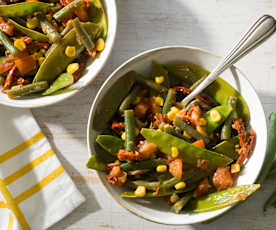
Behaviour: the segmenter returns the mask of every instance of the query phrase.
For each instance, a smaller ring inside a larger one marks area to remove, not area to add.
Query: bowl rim
[[[114,18],[112,18],[112,19],[114,23],[114,32],[112,36],[107,35],[110,39],[109,43],[110,49],[105,58],[102,62],[100,68],[94,72],[94,76],[89,79],[85,84],[76,90],[71,91],[70,93],[64,94],[64,96],[59,98],[58,99],[46,102],[43,102],[43,104],[33,104],[30,100],[30,103],[25,105],[26,104],[19,104],[12,102],[15,100],[11,101],[0,101],[0,105],[18,108],[39,108],[57,104],[71,97],[80,92],[90,84],[102,70],[110,56],[114,47],[114,44],[117,36],[118,18],[118,12],[117,5],[116,0],[112,1],[114,9]],[[106,12],[107,10],[107,6],[109,2],[108,0],[104,0],[106,1],[101,1],[105,10]],[[108,25],[109,27],[109,19],[107,15]],[[35,99],[39,99],[39,97]],[[92,62],[91,65],[93,64]]]
[[[96,108],[96,103],[102,91],[107,85],[110,80],[123,68],[138,57],[157,51],[175,48],[184,49],[188,49],[193,50],[207,54],[219,59],[223,58],[215,54],[210,51],[196,47],[191,46],[179,45],[170,45],[168,46],[163,46],[151,49],[141,52],[127,60],[114,70],[104,82],[98,91],[94,99],[90,109],[89,114],[87,126],[87,145],[89,157],[93,155],[91,148],[90,134],[91,130],[92,122],[92,118],[93,112]],[[101,184],[110,196],[121,206],[128,211],[135,215],[144,219],[155,223],[167,225],[172,226],[182,226],[188,224],[192,224],[203,223],[210,220],[218,218],[237,205],[237,204],[224,208],[225,210],[221,213],[217,215],[210,218],[207,218],[203,220],[198,220],[188,223],[183,224],[169,223],[165,222],[161,220],[152,219],[135,211],[128,207],[110,191],[103,182],[98,171],[94,170],[95,173]],[[257,97],[257,101],[260,105],[261,109],[261,112],[263,115],[265,118],[265,114],[263,106],[255,88],[244,73],[240,69],[233,65],[239,72],[249,84],[252,88]],[[265,126],[266,134],[264,138],[265,148],[267,151],[268,140],[267,119],[265,119]],[[263,154],[262,160],[262,167],[264,162],[266,154]],[[257,179],[261,171],[261,167],[255,180]],[[93,169],[88,169],[91,170]]]

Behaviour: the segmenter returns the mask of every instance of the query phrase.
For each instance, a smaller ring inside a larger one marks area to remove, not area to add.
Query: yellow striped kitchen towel
[[[84,198],[77,189],[71,179],[65,171],[42,131],[40,129],[29,110],[12,108],[0,106],[0,230],[44,230],[60,220],[71,212],[83,202]]]

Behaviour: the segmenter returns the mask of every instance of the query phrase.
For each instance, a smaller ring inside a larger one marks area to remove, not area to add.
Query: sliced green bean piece
[[[48,84],[49,83],[45,81],[41,81],[41,82],[29,84],[18,88],[7,90],[6,92],[9,98],[13,99],[24,96],[34,93],[40,92],[43,91],[49,87]]]
[[[88,168],[93,169],[99,171],[107,172],[108,170],[108,168],[105,163],[101,161],[101,159],[97,156],[99,155],[93,154],[90,158],[86,165],[87,167]]]
[[[19,52],[20,51],[16,48],[15,48],[13,44],[7,36],[0,30],[0,40],[1,42],[4,46],[9,52],[12,56],[16,56]]]
[[[188,142],[192,142],[190,140],[181,134],[181,130],[177,130],[177,126],[175,129],[172,125],[168,124],[162,122],[159,126],[158,128],[162,131],[171,135],[175,136]]]
[[[119,167],[125,171],[130,171],[146,169],[153,169],[159,165],[162,164],[166,164],[167,160],[162,158],[156,158],[158,159],[147,160],[136,162],[132,162],[122,163]]]
[[[160,186],[160,182],[158,181],[148,182],[150,181],[135,180],[137,181],[130,181],[128,184],[128,186],[135,189],[139,186],[145,186],[146,188],[146,189],[154,191]]]
[[[256,181],[258,182],[256,183],[260,183],[262,184],[269,173],[272,166],[274,157],[275,157],[276,151],[276,113],[271,113],[269,119],[269,137],[268,148],[264,164],[263,165],[262,169]]]
[[[179,156],[183,161],[185,163],[190,164],[196,167],[198,160],[208,160],[208,169],[215,169],[221,166],[225,166],[232,162],[230,158],[221,154],[205,149],[193,145],[181,139],[160,131],[156,130],[143,128],[140,132],[144,137],[148,141],[156,144],[160,151],[166,154],[171,155],[171,151],[172,147],[176,147],[179,151]]]
[[[122,114],[126,109],[129,109],[131,105],[140,91],[141,87],[139,85],[135,85],[131,92],[130,93],[122,102],[119,108],[119,110]]]
[[[191,200],[188,204],[185,209],[185,211],[196,213],[207,212],[217,210],[234,204],[244,200],[254,193],[257,190],[261,187],[260,184],[253,184],[251,185],[242,185],[218,192],[211,193],[205,196],[195,199]]]
[[[171,188],[183,179],[176,178],[174,177],[171,178],[162,182],[161,186],[160,184],[160,189],[167,189]]]
[[[171,88],[168,91],[167,97],[166,97],[164,105],[162,109],[162,114],[165,114],[169,112],[171,108],[176,102],[176,93],[175,89]]]
[[[213,151],[223,154],[233,159],[237,159],[238,155],[237,151],[236,153],[236,148],[235,146],[239,144],[239,137],[237,136],[234,137],[229,140],[226,140],[221,142],[212,148]]]
[[[15,28],[17,30],[23,34],[28,36],[29,37],[30,37],[35,40],[39,41],[46,42],[48,41],[48,37],[45,35],[41,33],[31,29],[25,27],[19,24],[13,20],[12,19],[8,19],[8,20]]]
[[[182,130],[187,132],[190,136],[198,140],[203,140],[207,145],[210,141],[209,138],[206,136],[204,136],[201,134],[195,129],[190,125],[188,124],[184,121],[177,117],[175,117],[173,121],[173,124],[178,127]]]
[[[5,17],[19,17],[32,15],[35,12],[37,12],[47,8],[50,7],[50,4],[41,2],[23,2],[14,4],[6,5],[0,5],[0,16]]]
[[[135,148],[135,122],[134,111],[132,110],[125,110],[124,113],[125,126],[126,140],[126,150],[132,152],[134,152]]]
[[[161,85],[156,84],[154,81],[145,79],[144,80],[143,76],[137,74],[136,76],[136,80],[140,83],[149,88],[161,94],[162,95],[166,95],[168,91],[168,88],[165,87]]]
[[[87,32],[80,22],[77,16],[72,22],[77,35],[81,42],[87,50],[88,52],[92,50],[94,47],[95,46],[93,41],[92,39]]]
[[[61,36],[57,30],[56,27],[51,24],[46,18],[41,15],[38,16],[42,30],[47,36],[50,42],[53,43],[54,43],[60,40],[61,38]]]
[[[115,136],[109,135],[98,135],[96,139],[96,142],[105,150],[114,156],[117,156],[117,154],[119,150],[124,148],[124,142],[119,138]]]
[[[164,82],[161,84],[168,88],[170,87],[170,81],[168,75],[168,71],[161,65],[157,62],[156,61],[152,61],[152,79],[156,79],[154,78],[157,77],[163,76],[164,78]]]
[[[186,204],[190,201],[192,197],[192,193],[187,193],[189,194],[186,194],[181,198],[174,204],[173,205],[171,208],[171,211],[177,214],[179,214]]]
[[[53,16],[57,21],[61,21],[69,15],[73,13],[75,9],[76,9],[83,4],[83,0],[75,0],[71,2],[62,8],[53,15]]]

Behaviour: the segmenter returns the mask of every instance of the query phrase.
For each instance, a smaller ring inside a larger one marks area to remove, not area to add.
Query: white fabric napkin
[[[49,143],[37,124],[30,111],[25,109],[19,109],[0,106],[0,230],[44,230],[60,220],[71,212],[84,201],[84,198],[77,189],[57,158]]]

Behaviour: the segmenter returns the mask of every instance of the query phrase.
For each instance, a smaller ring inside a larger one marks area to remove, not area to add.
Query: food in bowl
[[[1,48],[0,71],[0,82],[2,86],[1,92],[7,94],[9,98],[14,99],[19,98],[36,93],[40,96],[45,96],[59,93],[62,90],[78,81],[84,70],[87,62],[90,58],[94,59],[98,57],[105,46],[105,41],[107,34],[107,20],[100,0],[61,0],[60,2],[56,1],[43,2],[35,1],[31,1],[16,3],[13,1],[8,1],[7,5],[0,5],[0,40],[2,44]]]
[[[250,113],[247,104],[240,94],[233,87],[223,80],[219,78],[195,99],[185,106],[180,102],[187,95],[208,75],[208,71],[190,63],[177,63],[162,65],[154,61],[152,65],[152,79],[147,79],[134,71],[129,72],[120,79],[124,84],[120,92],[117,92],[117,98],[124,98],[117,104],[115,99],[112,105],[113,110],[106,111],[102,109],[107,115],[101,115],[111,119],[107,129],[97,136],[96,142],[101,149],[93,155],[87,163],[87,167],[107,173],[106,178],[109,183],[115,186],[123,186],[126,190],[120,196],[127,199],[165,197],[174,213],[187,212],[203,212],[216,210],[236,203],[245,199],[259,188],[258,184],[235,186],[237,177],[254,148],[256,134],[249,126]]]

